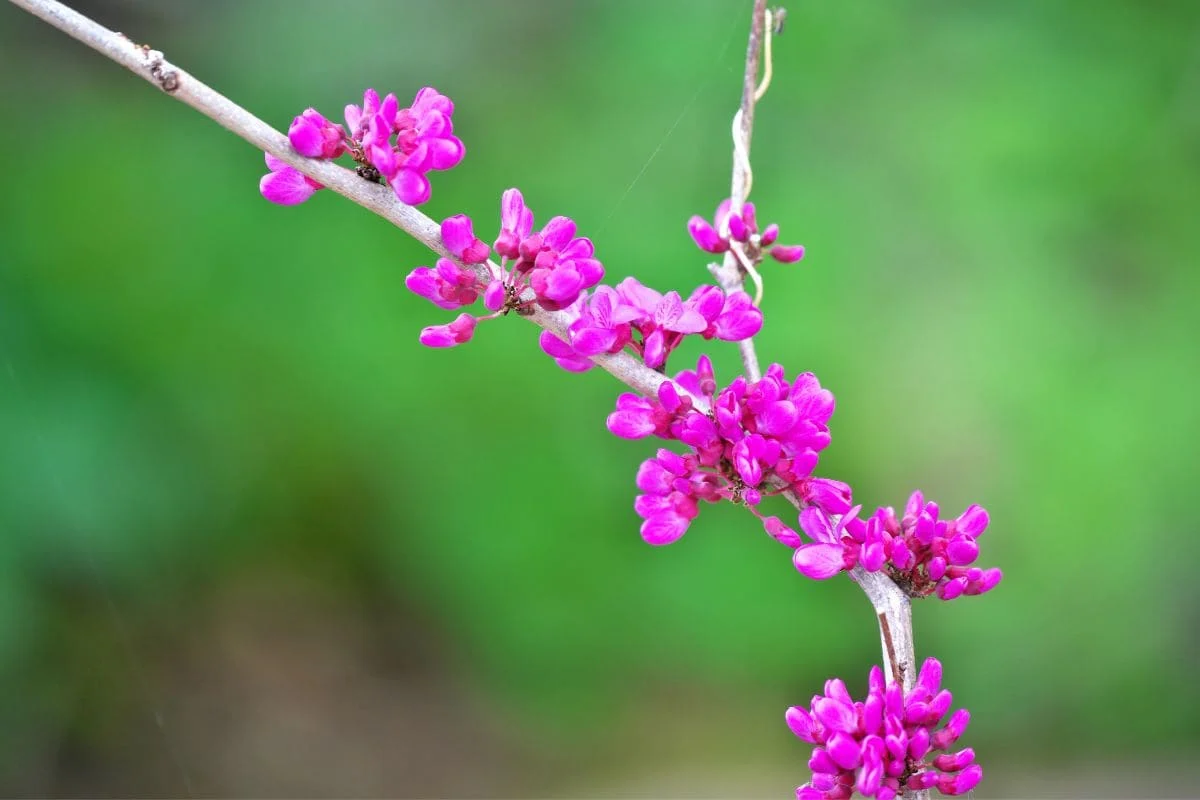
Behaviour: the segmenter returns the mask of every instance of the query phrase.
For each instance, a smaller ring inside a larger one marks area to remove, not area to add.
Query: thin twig
[[[749,161],[749,151],[755,106],[758,93],[760,57],[767,26],[766,0],[755,0],[752,15],[747,50],[741,103],[733,123],[734,148],[730,200],[730,215],[740,214],[752,179]],[[744,274],[732,246],[722,264],[711,269],[714,277],[726,292],[744,290]],[[755,381],[762,378],[755,346],[751,338],[738,343],[747,380]]]

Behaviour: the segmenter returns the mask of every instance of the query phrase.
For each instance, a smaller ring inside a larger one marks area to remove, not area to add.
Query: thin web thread
[[[696,89],[643,164],[635,176],[615,202],[611,211],[605,218],[597,230],[597,234],[603,233],[607,229],[613,218],[645,174],[704,91],[713,83],[714,75],[699,81]],[[735,9],[736,13],[731,18],[731,24],[726,26],[729,31],[716,58],[717,63],[723,61],[737,32],[736,20],[742,15],[742,6],[740,2]]]

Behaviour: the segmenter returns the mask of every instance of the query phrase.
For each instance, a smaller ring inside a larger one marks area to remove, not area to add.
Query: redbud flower
[[[312,158],[333,159],[345,152],[345,134],[341,126],[326,119],[314,109],[309,108],[293,120],[288,132],[289,141],[294,149],[301,155]]]
[[[740,214],[732,214],[730,198],[719,203],[711,224],[701,216],[693,216],[688,223],[688,231],[697,245],[704,251],[716,254],[727,252],[733,240],[740,243],[746,256],[757,265],[767,253],[780,263],[790,263],[800,260],[804,254],[804,247],[799,245],[775,245],[779,232],[778,226],[772,222],[759,235],[754,203],[744,203]]]
[[[479,294],[478,278],[475,273],[459,266],[449,259],[442,258],[437,261],[437,268],[419,267],[413,270],[406,278],[406,286],[416,294],[428,299],[440,308],[447,309],[454,309],[474,303]]]
[[[421,344],[435,348],[445,348],[452,347],[470,340],[473,335],[477,322],[476,318],[463,312],[453,322],[445,325],[430,326],[423,329],[419,338]]]
[[[471,265],[483,263],[487,260],[490,254],[490,249],[486,243],[474,236],[471,218],[463,214],[459,214],[442,221],[440,230],[442,240],[448,250],[463,263]]]
[[[311,197],[314,192],[323,186],[269,154],[264,154],[270,172],[260,179],[260,193],[271,202],[281,205],[294,205],[302,203]]]
[[[949,691],[941,689],[942,666],[935,658],[926,659],[913,689],[906,694],[899,683],[885,684],[882,670],[876,665],[870,671],[867,699],[855,702],[840,678],[826,681],[824,694],[814,696],[809,707],[789,707],[784,719],[797,737],[814,746],[809,763],[813,779],[796,790],[797,800],[847,800],[854,793],[880,800],[890,800],[905,791],[935,788],[944,795],[959,795],[971,791],[982,779],[982,767],[974,763],[975,755],[971,748],[934,755],[935,751],[947,751],[963,733],[971,716],[964,708],[956,711],[942,724],[953,698]]]

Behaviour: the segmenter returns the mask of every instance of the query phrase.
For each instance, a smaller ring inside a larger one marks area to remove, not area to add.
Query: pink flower
[[[271,202],[281,205],[296,205],[304,202],[311,197],[314,192],[324,187],[268,153],[264,156],[270,172],[260,179],[260,193]]]
[[[697,501],[716,502],[723,496],[713,475],[701,469],[693,456],[682,456],[665,449],[660,449],[655,457],[644,462],[638,471],[636,483],[642,493],[635,499],[635,510],[644,520],[640,533],[646,542],[653,545],[664,545],[674,542],[682,536],[698,513]]]
[[[288,132],[289,141],[296,152],[310,158],[333,159],[345,152],[345,134],[341,126],[331,122],[314,109],[309,108],[293,120]]]
[[[478,279],[474,272],[463,268],[448,259],[443,258],[438,260],[436,270],[421,266],[415,269],[406,277],[406,286],[416,294],[426,298],[439,307],[450,310],[474,303],[479,294]]]
[[[446,325],[432,326],[424,328],[419,337],[421,344],[435,348],[449,348],[468,341],[472,338],[477,322],[476,318],[465,313],[459,315],[453,322]]]
[[[463,214],[459,214],[446,219],[442,222],[440,230],[443,243],[450,252],[463,263],[471,265],[485,262],[490,254],[490,249],[486,243],[474,236],[471,218]]]
[[[971,748],[945,753],[965,731],[971,715],[964,709],[957,710],[942,724],[952,702],[951,692],[941,689],[942,666],[936,659],[930,658],[923,663],[913,690],[905,694],[899,683],[885,684],[882,670],[876,666],[870,670],[867,699],[855,702],[840,678],[826,681],[824,694],[814,696],[808,708],[797,706],[789,708],[784,718],[795,736],[814,746],[808,765],[813,774],[810,782],[796,789],[797,800],[826,800],[851,797],[852,792],[879,800],[891,800],[906,791],[936,788],[944,795],[960,795],[971,791],[982,779],[982,767],[974,763],[975,753]]]

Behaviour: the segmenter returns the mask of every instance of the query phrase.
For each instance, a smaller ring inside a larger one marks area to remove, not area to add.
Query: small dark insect
[[[357,175],[364,179],[374,183],[380,183],[381,179],[381,175],[378,169],[373,166],[364,164],[357,167],[355,171]]]

